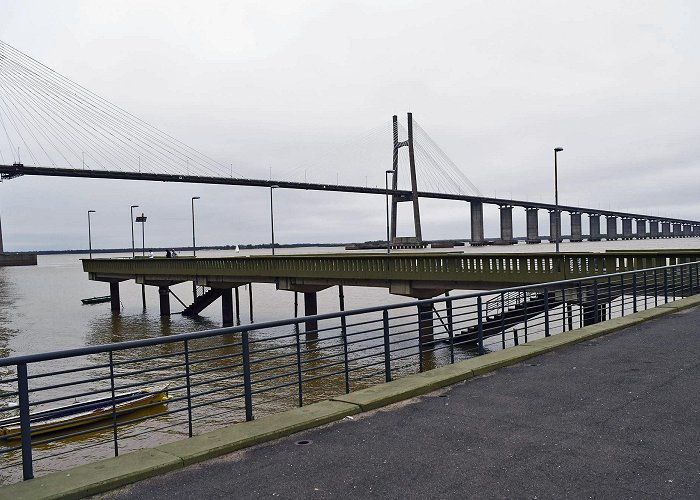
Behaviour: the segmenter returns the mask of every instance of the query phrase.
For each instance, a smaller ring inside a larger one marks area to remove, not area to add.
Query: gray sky
[[[357,171],[338,144],[409,112],[485,195],[553,202],[552,147],[561,145],[559,190],[561,203],[699,219],[700,202],[696,193],[700,175],[700,145],[696,139],[700,104],[700,36],[696,27],[700,6],[697,2],[596,1],[586,2],[532,1],[294,1],[178,2],[107,1],[15,2],[0,0],[0,39],[187,144],[250,177],[298,178],[306,168],[309,181],[382,185],[391,157],[391,137],[386,136],[386,165],[371,165],[371,171]],[[201,245],[269,241],[269,191],[261,188],[221,187],[27,177],[0,184],[0,206],[6,250],[87,248],[86,209],[94,209],[93,244],[97,247],[130,246],[129,205],[139,204],[147,216],[147,245],[176,246],[191,242],[190,196],[201,196],[197,203],[197,240]],[[362,241],[385,237],[384,197],[278,191],[274,194],[277,242]],[[467,204],[424,201],[422,207],[425,238],[467,237],[469,232]],[[497,236],[496,209],[487,211],[487,236]],[[514,209],[516,234],[524,234],[524,210]],[[412,221],[406,216],[399,231],[407,234]],[[539,232],[548,233],[543,213]]]

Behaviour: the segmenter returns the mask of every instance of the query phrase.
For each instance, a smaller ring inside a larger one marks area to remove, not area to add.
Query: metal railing
[[[0,359],[0,407],[8,420],[0,424],[0,457],[0,480],[4,482],[34,478],[34,470],[51,471],[145,447],[149,447],[320,400],[499,349],[646,309],[698,292],[700,262],[690,263],[478,293],[455,295],[426,300],[184,334]],[[54,417],[71,413],[63,407],[94,397],[104,397],[102,419],[84,415],[70,421],[44,422],[44,433],[38,434],[37,412],[49,410]],[[168,385],[169,400],[153,400],[134,409],[119,405],[125,391]],[[486,302],[496,297],[500,307],[487,312]]]

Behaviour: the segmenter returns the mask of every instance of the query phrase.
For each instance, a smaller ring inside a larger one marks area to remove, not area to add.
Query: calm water
[[[222,319],[219,301],[215,302],[197,318],[187,318],[175,313],[167,319],[159,316],[157,287],[146,287],[147,310],[142,309],[141,286],[131,282],[123,282],[120,287],[122,306],[120,314],[111,314],[109,303],[83,306],[79,299],[109,294],[108,283],[89,281],[82,268],[79,255],[39,256],[38,266],[0,268],[0,357],[73,348],[135,339],[161,336],[220,327]],[[63,442],[59,440],[36,452],[47,456],[37,467],[39,473],[63,469],[76,464],[110,456],[109,433],[102,432],[76,442]],[[293,317],[294,313],[294,293],[277,291],[273,284],[253,284],[254,323]],[[562,251],[592,251],[664,248],[700,248],[700,237],[687,239],[628,241],[562,244]],[[165,420],[173,426],[182,424],[182,418],[169,417],[165,419],[143,422],[123,432],[131,436],[131,440],[122,438],[122,452],[183,437],[162,426]],[[412,300],[408,298],[390,295],[387,290],[380,288],[345,287],[346,310]],[[338,311],[338,289],[333,287],[318,293],[319,313]],[[555,250],[553,244],[543,243],[539,245],[521,245],[486,248],[491,252],[546,252]],[[0,468],[0,484],[19,480],[21,469],[12,465]],[[267,254],[265,250],[240,252],[200,251],[198,255],[207,257],[260,254]],[[241,322],[249,323],[249,306],[247,289],[240,288]],[[191,283],[184,283],[171,288],[186,304],[191,301]],[[305,248],[279,252],[294,253],[343,252],[341,248]],[[341,386],[319,387],[320,396],[341,392]],[[459,247],[453,250],[471,253],[485,252],[483,248]],[[174,313],[182,308],[173,297],[170,304]],[[217,425],[230,422],[226,409]],[[19,460],[19,454],[0,456],[0,460],[5,459]],[[329,344],[322,352],[330,352],[338,346]],[[319,384],[331,384],[328,379],[320,379]],[[289,396],[293,402],[295,392],[292,386]],[[299,311],[303,311],[303,302],[300,296]],[[266,411],[276,411],[273,406]],[[123,254],[110,256],[127,257]]]

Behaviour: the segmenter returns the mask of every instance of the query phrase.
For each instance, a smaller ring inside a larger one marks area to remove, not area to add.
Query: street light
[[[130,207],[131,219],[131,229],[132,249],[132,258],[135,258],[135,253],[134,234],[134,228],[133,226],[134,224],[133,209],[139,207],[138,205],[133,205]]]
[[[279,187],[278,185],[270,185],[270,209],[271,231],[271,235],[272,255],[275,256],[275,250],[274,229],[274,221],[273,198],[273,190]]]
[[[89,258],[92,259],[92,255],[91,236],[91,223],[90,214],[97,212],[94,210],[88,210],[87,213],[88,221],[89,241]]]
[[[557,153],[562,152],[564,148],[560,147],[556,147],[554,150],[554,173],[555,195],[555,219],[556,223],[555,232],[555,252],[559,254],[559,244],[561,229],[561,222],[559,206],[558,199],[558,180],[557,157]]]
[[[194,201],[200,199],[199,195],[191,198],[191,203],[192,225],[192,238],[193,256],[196,257],[196,249],[195,228],[195,220]]]
[[[389,255],[391,246],[390,237],[389,200],[389,195],[388,178],[390,174],[393,175],[395,171],[391,170],[385,170],[385,188],[386,194],[385,192],[386,204],[386,221],[387,243],[387,252]]]
[[[147,219],[147,217],[142,213],[141,215],[136,217],[135,222],[143,224],[142,225],[142,256],[145,256],[145,223]]]

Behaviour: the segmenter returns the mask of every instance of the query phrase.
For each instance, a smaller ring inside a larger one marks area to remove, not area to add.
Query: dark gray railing
[[[155,445],[328,398],[339,393],[351,391],[541,337],[625,315],[698,292],[698,262],[600,276],[454,296],[335,313],[47,353],[0,359],[0,410],[21,428],[0,440],[0,478],[5,482],[34,477],[34,469],[55,470],[131,450]],[[98,422],[83,418],[83,425],[32,436],[32,414],[96,397],[108,397],[109,416]],[[128,414],[117,407],[121,392],[167,384],[171,400],[151,402]],[[315,321],[319,327],[307,332],[302,329]],[[486,308],[489,301],[499,307]]]

